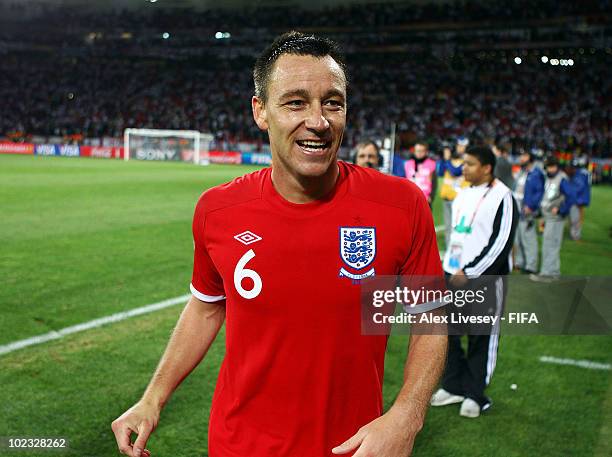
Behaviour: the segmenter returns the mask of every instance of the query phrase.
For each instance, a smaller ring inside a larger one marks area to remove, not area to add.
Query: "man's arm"
[[[172,393],[182,381],[200,362],[207,352],[219,331],[225,319],[225,310],[224,301],[213,303],[204,302],[192,296],[182,312],[165,351],[149,384],[140,400],[112,423],[112,427],[120,452],[131,457],[149,456],[150,452],[144,448],[149,437],[157,425],[161,410],[169,399]],[[130,437],[132,433],[139,435],[133,445]]]
[[[446,360],[448,340],[445,324],[430,324],[414,323],[411,327],[411,333],[407,358],[404,371],[404,383],[391,409],[396,409],[400,415],[404,416],[406,429],[414,433],[412,441],[423,425],[427,409],[433,392],[442,374]],[[445,316],[445,309],[438,308],[428,313],[433,316]]]
[[[574,188],[568,180],[564,178],[561,182],[560,188],[562,193],[564,194],[565,198],[559,208],[559,212],[561,216],[565,216],[569,213],[571,206],[576,203],[576,193]]]
[[[541,201],[543,197],[544,191],[544,183],[545,179],[543,174],[540,170],[530,172],[534,174],[530,181],[528,176],[525,186],[525,196],[524,201],[527,206],[534,212],[538,211],[540,207]]]
[[[446,324],[420,324],[414,323],[412,328],[407,359],[404,372],[404,383],[393,405],[388,412],[363,427],[352,437],[331,451],[336,454],[345,454],[357,448],[353,457],[365,457],[371,455],[390,457],[406,457],[411,454],[415,438],[423,426],[426,413],[432,393],[443,371],[446,359],[447,347]],[[427,313],[442,316],[446,313],[439,308]]]

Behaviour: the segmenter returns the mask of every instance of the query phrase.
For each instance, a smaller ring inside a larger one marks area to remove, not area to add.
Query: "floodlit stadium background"
[[[212,1],[32,1],[0,0],[0,408],[0,437],[66,437],[71,447],[49,455],[108,456],[117,454],[109,423],[139,398],[152,373],[188,293],[192,258],[191,219],[195,201],[203,190],[250,171],[270,160],[265,135],[258,131],[250,115],[251,70],[254,57],[275,35],[293,28],[336,38],[346,49],[350,72],[349,120],[341,155],[345,159],[358,141],[367,137],[395,145],[395,152],[405,154],[417,138],[426,138],[434,155],[459,136],[506,145],[513,153],[524,147],[539,154],[554,153],[565,163],[575,157],[587,162],[594,184],[580,244],[565,238],[560,255],[563,275],[612,275],[611,221],[612,103],[612,18],[607,1],[557,2],[551,0],[453,3],[426,0],[407,2],[335,2],[228,1],[220,11]],[[489,391],[495,407],[476,421],[461,420],[453,408],[432,409],[415,446],[415,456],[573,456],[612,455],[612,390],[610,376],[611,336],[502,337],[497,368]],[[205,455],[208,411],[223,350],[222,334],[202,365],[185,382],[162,413],[161,424],[149,442],[154,455]],[[202,148],[207,167],[189,163],[193,156],[177,153],[170,161],[122,160],[125,128],[186,129],[213,135]],[[401,384],[407,338],[397,335],[390,338],[384,394],[389,407]],[[160,309],[130,317],[119,314],[162,302]],[[436,225],[442,224],[440,199],[433,208]],[[78,332],[61,330],[85,323],[91,328]],[[573,365],[543,362],[558,360],[594,362]],[[30,346],[20,348],[17,343],[29,339]],[[444,249],[444,236],[439,232],[440,249]]]

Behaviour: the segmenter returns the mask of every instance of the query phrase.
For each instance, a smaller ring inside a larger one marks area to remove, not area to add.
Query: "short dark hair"
[[[481,145],[477,145],[468,148],[465,153],[472,156],[477,158],[481,165],[491,165],[491,173],[493,174],[496,162],[496,158],[493,152],[490,147]]]
[[[544,165],[545,167],[552,166],[559,166],[560,164],[559,160],[558,159],[555,155],[551,154],[545,158]]]
[[[329,55],[336,61],[343,71],[346,80],[348,85],[348,78],[345,59],[340,47],[336,42],[330,39],[302,33],[295,31],[291,31],[281,35],[274,40],[272,44],[268,46],[256,60],[253,72],[253,76],[255,91],[255,95],[265,101],[267,100],[267,87],[274,65],[280,56],[287,54],[322,58]]]

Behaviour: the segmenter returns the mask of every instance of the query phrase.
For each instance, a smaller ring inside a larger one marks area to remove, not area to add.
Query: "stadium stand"
[[[0,75],[0,96],[8,108],[0,119],[0,136],[19,141],[56,138],[93,144],[121,136],[125,127],[187,129],[214,132],[220,149],[231,149],[237,142],[265,143],[265,138],[252,122],[248,100],[253,88],[249,73],[255,53],[278,32],[275,25],[281,21],[291,27],[327,34],[345,45],[350,63],[350,110],[344,150],[352,147],[363,137],[383,137],[395,122],[402,147],[420,136],[434,142],[462,135],[549,150],[580,151],[596,157],[610,157],[612,149],[611,111],[612,84],[606,73],[612,59],[612,49],[604,45],[612,38],[612,22],[604,0],[572,3],[539,0],[535,2],[516,1],[482,6],[479,2],[463,2],[446,6],[437,3],[420,5],[392,4],[342,6],[319,11],[279,8],[248,11],[195,11],[180,9],[145,12],[92,12],[41,5],[34,10],[13,4],[6,13],[0,37],[0,51],[4,70]],[[565,65],[553,65],[540,61],[544,55],[564,60]],[[215,39],[217,30],[231,30],[230,39]],[[45,35],[45,44],[40,44],[40,33]]]

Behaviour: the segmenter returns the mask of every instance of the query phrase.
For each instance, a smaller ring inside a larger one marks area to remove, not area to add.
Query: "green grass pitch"
[[[192,260],[191,220],[194,204],[202,191],[255,168],[239,166],[196,167],[190,164],[14,156],[0,156],[0,345],[136,307],[188,293]],[[415,446],[414,456],[612,456],[612,395],[611,372],[539,363],[538,356],[545,355],[610,363],[612,338],[568,336],[502,337],[497,368],[489,392],[495,404],[490,412],[475,421],[458,417],[458,405],[431,410]],[[118,455],[109,423],[139,398],[156,365],[182,307],[176,306],[0,356],[0,437],[62,436],[69,439],[70,447],[67,451],[45,451],[43,455],[104,457]],[[179,388],[163,412],[161,421],[148,446],[155,456],[206,456],[208,411],[223,350],[223,337],[217,339],[207,358]],[[612,189],[608,187],[594,187],[592,206],[587,210],[582,243],[563,241],[562,270],[564,274],[612,275],[612,245],[610,238]],[[385,404],[388,408],[400,386],[407,341],[405,336],[390,337],[384,391]],[[12,452],[0,448],[0,455],[39,456],[42,452]],[[440,201],[434,204],[435,221],[440,224]]]

